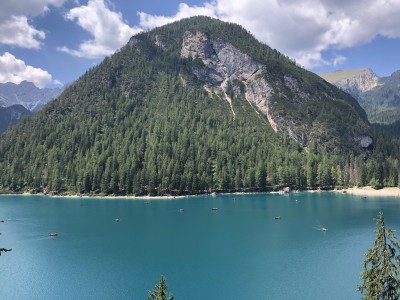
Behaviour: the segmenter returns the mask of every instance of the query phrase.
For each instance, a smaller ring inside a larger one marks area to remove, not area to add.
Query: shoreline
[[[53,198],[79,198],[110,199],[120,199],[143,200],[177,199],[200,196],[230,195],[239,195],[262,194],[289,194],[303,192],[309,193],[328,192],[340,193],[366,197],[367,196],[396,197],[400,197],[400,188],[396,187],[387,187],[376,190],[369,186],[362,187],[352,187],[345,189],[337,190],[339,189],[327,190],[316,189],[308,190],[293,190],[288,193],[281,191],[259,192],[252,192],[212,193],[185,195],[179,195],[173,196],[169,195],[161,196],[138,196],[130,195],[126,196],[106,195],[58,195],[52,195],[40,193],[35,194],[27,193],[10,193],[0,194],[6,196],[45,196]]]
[[[376,190],[369,186],[364,186],[366,187],[355,187],[349,188],[342,190],[336,190],[336,192],[345,192],[352,195],[362,196],[366,197],[367,196],[381,196],[400,197],[400,188],[394,187],[387,187],[380,189]]]

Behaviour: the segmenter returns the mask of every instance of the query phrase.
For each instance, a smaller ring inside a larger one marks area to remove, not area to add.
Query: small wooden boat
[[[211,208],[211,211],[217,211],[219,209],[217,208],[213,207],[215,208]]]
[[[275,219],[277,220],[281,220],[281,216],[276,216]]]
[[[322,231],[326,232],[327,230],[328,232],[328,229],[324,227],[322,227],[321,230]]]
[[[184,210],[185,209],[181,208],[177,211],[182,212],[184,212]]]
[[[115,218],[114,221],[116,222],[120,222],[120,219],[119,218]]]
[[[58,233],[52,232],[54,233],[49,233],[48,236],[53,237],[54,237],[58,236]]]

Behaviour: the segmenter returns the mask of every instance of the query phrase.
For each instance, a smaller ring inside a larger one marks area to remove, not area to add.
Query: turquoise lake
[[[358,299],[362,296],[356,291],[365,253],[374,241],[375,218],[379,210],[384,211],[387,227],[400,231],[400,199],[393,197],[362,197],[336,193],[292,193],[288,195],[270,194],[203,196],[162,200],[118,199],[54,198],[42,196],[0,196],[0,221],[0,247],[12,248],[11,252],[3,253],[0,258],[0,299],[146,299],[147,292],[158,282],[161,274],[166,277],[170,292],[178,299]],[[58,237],[48,237],[49,232],[58,232]],[[329,228],[327,232],[320,231],[321,227]]]

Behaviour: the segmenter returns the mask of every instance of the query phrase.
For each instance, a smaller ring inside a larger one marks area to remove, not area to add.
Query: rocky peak
[[[191,71],[203,83],[206,90],[222,96],[229,103],[234,119],[236,115],[234,106],[228,92],[228,88],[232,88],[235,96],[247,101],[255,110],[259,114],[263,114],[266,118],[275,132],[282,134],[286,134],[301,145],[306,147],[311,140],[316,141],[319,146],[329,144],[329,132],[331,128],[321,120],[305,120],[293,115],[286,109],[282,109],[282,102],[297,109],[309,102],[334,101],[335,97],[335,92],[329,88],[325,91],[312,91],[303,87],[299,79],[289,73],[282,72],[279,76],[269,74],[267,66],[254,60],[250,56],[228,42],[221,39],[210,39],[206,33],[186,31],[183,36],[183,40],[181,48],[181,57],[201,60],[202,64],[194,64]],[[351,139],[359,148],[368,148],[373,141],[365,138],[361,134],[350,130],[346,139]],[[356,82],[365,82],[368,80],[360,79]],[[372,71],[365,74],[371,74]]]
[[[289,72],[283,72],[279,75],[271,74],[267,66],[257,61],[233,45],[221,39],[211,39],[206,33],[197,31],[196,32],[186,31],[183,35],[183,39],[180,53],[182,58],[188,58],[201,61],[201,64],[197,63],[193,64],[192,69],[193,74],[204,83],[205,90],[221,97],[229,103],[233,117],[236,117],[235,108],[228,90],[230,87],[234,95],[248,102],[258,114],[264,115],[275,132],[282,134],[286,134],[305,148],[312,139],[320,146],[335,147],[335,142],[330,141],[330,133],[333,129],[323,120],[313,120],[313,113],[301,112],[309,120],[302,118],[283,107],[289,106],[296,110],[311,103],[330,102],[335,101],[335,91],[329,88],[320,91],[307,89],[303,85],[301,80]],[[361,133],[349,129],[343,138],[352,141],[356,147],[364,149],[370,147],[372,140]],[[352,81],[348,79],[347,83],[353,82],[366,88],[369,84],[373,87],[373,82],[377,83],[372,70],[366,70]],[[318,104],[310,104],[310,107]],[[181,78],[182,83],[186,81]]]
[[[338,84],[342,85],[344,87],[354,88],[362,92],[368,91],[374,88],[379,85],[379,77],[369,68],[365,69],[361,69],[359,73],[354,75],[350,78],[344,79],[338,82]]]
[[[243,98],[249,102],[256,112],[265,115],[273,130],[279,133],[287,133],[290,137],[304,146],[307,144],[307,137],[303,134],[299,134],[294,128],[302,128],[288,118],[278,115],[274,115],[270,112],[274,104],[272,100],[273,96],[280,93],[280,90],[275,90],[263,75],[266,70],[266,66],[254,60],[248,55],[229,43],[220,39],[211,40],[205,33],[199,32],[194,33],[186,31],[183,37],[183,41],[181,51],[181,57],[185,58],[200,59],[204,65],[200,67],[196,66],[192,68],[193,74],[200,80],[204,82],[207,90],[213,90],[217,93],[222,90],[225,99],[230,105],[233,116],[235,117],[235,112],[230,98],[227,93],[228,86],[232,87],[235,95],[242,94]],[[295,94],[294,99],[299,97],[304,98],[309,96],[306,93],[299,91],[298,81],[290,75],[285,75],[283,84]],[[236,85],[240,82],[240,88]]]
[[[37,87],[31,82],[23,81],[19,84],[9,83],[0,83],[0,106],[7,107],[18,104],[23,106],[27,109],[31,111],[37,111],[41,109],[45,104],[58,96],[62,92],[62,88],[45,88],[41,89]]]
[[[341,88],[355,96],[361,93],[371,90],[380,85],[380,78],[369,68],[364,69],[356,70],[339,70],[334,72],[322,73],[321,72],[320,76],[329,82],[336,85]]]
[[[193,33],[186,31],[183,37],[181,56],[185,58],[199,59],[203,62],[204,66],[198,67],[197,66],[192,69],[195,76],[206,84],[208,90],[212,88],[223,92],[225,99],[230,105],[233,114],[235,117],[235,112],[233,108],[231,100],[227,93],[228,86],[237,86],[232,82],[235,80],[242,82],[247,92],[251,80],[256,74],[262,72],[263,65],[255,61],[250,57],[229,43],[219,39],[211,40],[205,33],[199,32]],[[263,108],[265,113],[268,113],[267,105],[264,103],[258,103],[251,93],[246,93],[246,99],[254,104]],[[244,91],[234,87],[235,93],[240,93]]]
[[[254,61],[246,54],[242,52],[231,44],[219,39],[214,40],[210,40],[205,33],[197,32],[196,34],[186,31],[184,35],[181,52],[181,56],[185,58],[191,57],[193,59],[200,58],[207,68],[215,70],[221,78],[233,80],[233,79],[246,80],[257,71],[261,69],[263,65]]]

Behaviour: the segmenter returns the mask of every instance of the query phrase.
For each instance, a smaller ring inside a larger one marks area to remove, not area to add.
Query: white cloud
[[[80,44],[78,49],[71,49],[67,47],[59,47],[58,50],[65,52],[78,57],[96,58],[111,54],[117,49],[126,44],[131,36],[141,31],[142,29],[135,27],[131,27],[125,23],[120,13],[110,10],[107,6],[104,0],[89,0],[88,4],[71,9],[66,15],[66,19],[72,21],[76,21],[78,25],[93,36],[93,39],[85,41]]]
[[[140,25],[147,29],[183,18],[195,15],[206,15],[216,17],[223,20],[240,24],[250,31],[261,41],[291,57],[295,58],[298,63],[308,68],[320,65],[343,63],[343,58],[336,57],[329,61],[323,58],[324,51],[347,48],[352,47],[370,42],[378,35],[394,38],[400,38],[400,1],[396,0],[304,0],[300,1],[294,0],[266,0],[262,1],[256,0],[216,0],[211,2],[207,2],[201,6],[189,6],[185,4],[180,4],[177,13],[173,16],[157,16],[139,12]]]
[[[39,48],[41,44],[40,40],[45,39],[45,34],[44,32],[33,27],[28,21],[28,17],[34,17],[44,13],[49,9],[49,6],[58,6],[64,3],[67,0],[1,0],[0,5],[0,44],[15,46],[26,48]]]
[[[340,55],[336,55],[338,56],[335,56],[332,62],[333,66],[336,67],[344,63],[345,61],[346,63],[347,57]]]
[[[175,15],[170,17],[160,16],[156,16],[152,15],[142,12],[138,12],[140,19],[140,26],[145,29],[149,29],[167,24],[181,19],[190,17],[198,15],[203,15],[212,17],[217,18],[216,9],[215,5],[211,3],[205,3],[204,6],[195,6],[191,7],[184,3],[180,3],[178,11]]]
[[[13,16],[7,20],[0,22],[0,44],[3,44],[17,46],[25,48],[39,48],[41,44],[38,39],[45,39],[45,34],[43,31],[37,30],[28,24],[28,19],[24,16]]]
[[[22,81],[27,80],[25,81],[33,82],[37,87],[42,88],[52,81],[52,76],[46,71],[39,68],[36,68],[25,64],[25,62],[17,58],[8,52],[5,52],[0,58],[0,82],[3,83],[10,82],[18,84]]]
[[[63,4],[66,0],[2,0],[0,6],[0,18],[4,18],[10,16],[18,16],[23,15],[36,16],[41,14],[48,10],[50,6],[59,6]]]
[[[54,85],[62,87],[63,86],[65,85],[60,81],[56,79],[54,79],[53,82]]]

